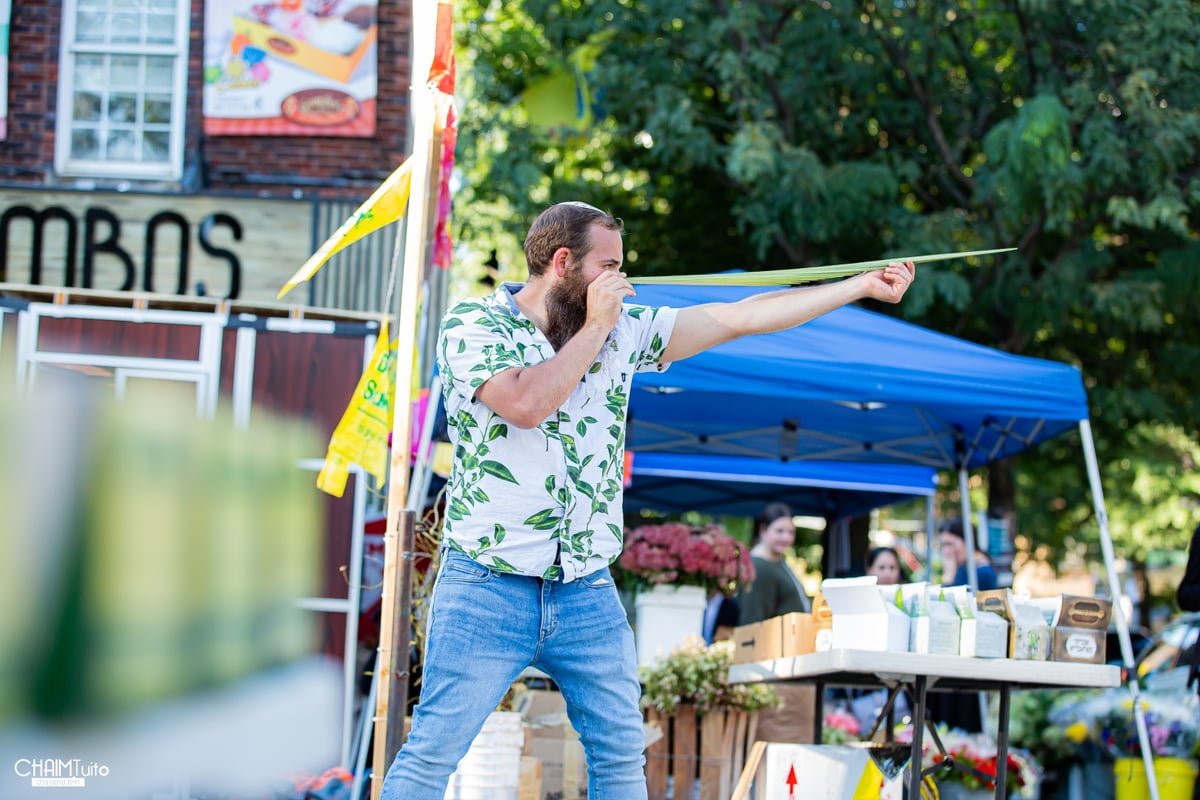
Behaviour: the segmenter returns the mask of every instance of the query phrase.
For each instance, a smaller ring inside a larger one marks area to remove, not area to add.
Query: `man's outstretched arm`
[[[765,292],[731,303],[711,303],[680,308],[670,340],[662,360],[668,363],[688,358],[719,344],[744,336],[774,332],[797,326],[844,305],[866,298],[895,303],[900,301],[915,276],[915,268],[911,261],[854,276],[833,283]]]

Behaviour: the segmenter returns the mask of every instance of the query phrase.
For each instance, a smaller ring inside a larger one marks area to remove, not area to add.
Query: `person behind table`
[[[895,585],[909,581],[904,567],[898,551],[891,546],[878,546],[869,549],[864,559],[864,574],[876,576],[878,585]],[[855,717],[863,733],[867,732],[875,722],[887,701],[889,693],[887,690],[848,690],[845,695],[851,712]],[[900,692],[893,706],[893,719],[902,719],[910,712],[904,694]]]
[[[755,579],[749,584],[738,589],[739,625],[746,625],[787,613],[810,610],[809,598],[785,559],[796,539],[792,508],[781,502],[767,504],[756,519],[754,543],[751,550],[751,557],[755,570]],[[773,685],[783,704],[780,708],[764,709],[759,712],[757,737],[764,741],[810,744],[815,741],[814,715],[816,694],[813,686],[791,682],[781,682]]]
[[[931,719],[971,733],[983,732],[983,723],[978,694],[970,692],[934,693],[929,694],[928,712]],[[946,586],[968,585],[965,537],[961,518],[954,517],[945,520],[939,528],[939,543],[947,573],[953,567],[952,578],[946,582]],[[997,574],[985,555],[976,546],[975,555],[977,590],[984,591],[997,588]]]
[[[895,548],[887,546],[879,546],[870,549],[864,559],[865,575],[875,575],[879,585],[892,585],[907,582],[908,578],[902,565],[899,553]]]
[[[731,339],[790,328],[863,297],[898,303],[914,276],[912,263],[898,264],[828,284],[759,293],[733,303],[712,303],[679,308],[625,305],[636,293],[623,272],[622,224],[616,218],[583,202],[551,205],[534,221],[524,242],[529,281],[503,285],[486,298],[465,300],[445,313],[436,347],[454,459],[448,484],[440,565],[431,600],[421,693],[407,741],[389,767],[380,794],[386,800],[442,800],[449,777],[490,714],[526,666],[540,668],[557,683],[585,750],[591,796],[600,800],[640,800],[646,797],[640,693],[633,636],[608,567],[621,550],[623,462],[628,399],[635,371],[656,371]]]
[[[774,502],[765,506],[756,520],[755,539],[750,553],[755,572],[754,581],[740,588],[737,599],[740,625],[746,625],[786,613],[811,610],[808,597],[785,559],[794,544],[796,532],[791,508],[783,502]]]
[[[944,563],[948,574],[953,577],[944,584],[948,586],[968,585],[967,556],[965,537],[961,518],[953,517],[944,521],[939,529],[939,543]],[[995,570],[984,553],[976,545],[975,552],[975,559],[977,590],[984,591],[997,588],[998,582]],[[953,564],[953,573],[948,572]]]

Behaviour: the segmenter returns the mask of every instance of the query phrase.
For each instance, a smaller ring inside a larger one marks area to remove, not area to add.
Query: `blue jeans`
[[[380,800],[442,800],[449,777],[487,719],[524,668],[531,665],[547,673],[561,689],[572,726],[578,731],[588,762],[589,795],[592,800],[639,800],[646,797],[642,719],[633,635],[608,568],[569,583],[493,572],[457,550],[446,549],[434,590],[419,702],[414,711],[410,736],[387,772]]]

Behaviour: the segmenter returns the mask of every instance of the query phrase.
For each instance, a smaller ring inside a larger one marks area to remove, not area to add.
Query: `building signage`
[[[274,135],[372,137],[375,132],[375,108],[377,88],[377,9],[374,0],[317,0],[309,2],[246,0],[209,0],[205,4],[203,114],[206,135]]]
[[[91,192],[77,193],[9,190],[0,192],[0,282],[119,291],[135,291],[273,302],[279,289],[312,248],[311,211],[307,202],[248,198],[221,198]]]

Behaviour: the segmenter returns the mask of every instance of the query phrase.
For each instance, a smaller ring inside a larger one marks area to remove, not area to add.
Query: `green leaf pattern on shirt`
[[[619,555],[623,541],[620,498],[624,466],[625,418],[633,372],[658,368],[674,321],[674,310],[627,305],[616,329],[578,387],[559,410],[533,429],[519,429],[473,398],[475,390],[493,376],[508,369],[535,365],[553,356],[553,348],[531,322],[517,312],[506,287],[491,296],[458,304],[444,319],[438,347],[438,365],[444,381],[447,418],[455,454],[448,490],[445,535],[449,543],[493,570],[555,578],[561,570],[569,581],[608,564]],[[560,547],[562,570],[553,561]]]

